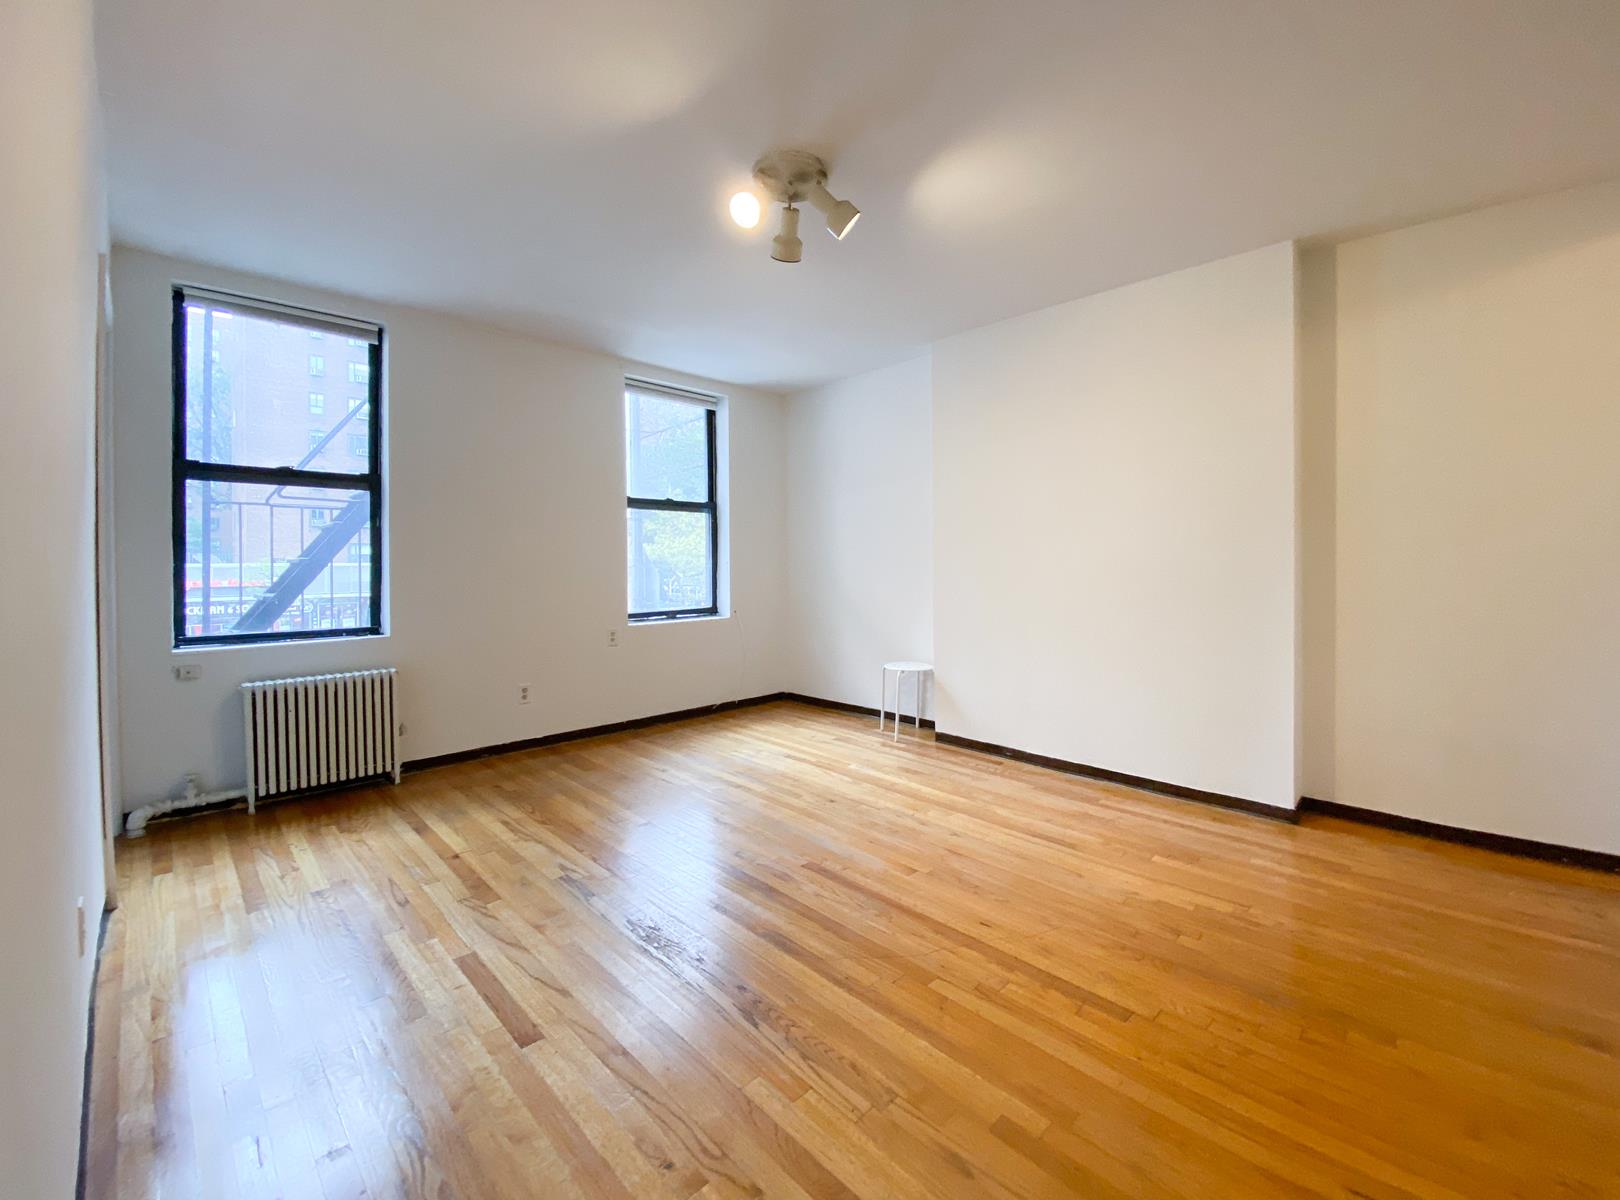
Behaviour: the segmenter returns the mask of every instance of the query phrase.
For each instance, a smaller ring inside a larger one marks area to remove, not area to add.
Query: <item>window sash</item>
[[[653,381],[634,376],[625,376],[625,391],[655,397],[659,397],[677,400],[714,410],[718,409],[720,397],[712,394]]]
[[[679,389],[635,383],[628,376],[624,392],[627,403],[631,398],[672,401],[688,409],[695,409],[705,414],[707,437],[706,453],[708,458],[706,485],[707,501],[674,501],[667,497],[640,493],[635,490],[636,480],[632,478],[631,449],[626,429],[626,458],[627,492],[630,499],[647,506],[660,505],[689,505],[684,511],[697,511],[716,499],[715,487],[713,422],[716,409],[714,398],[701,393],[689,393]]]
[[[180,285],[176,290],[185,300],[206,304],[218,310],[300,326],[308,330],[337,334],[371,344],[380,344],[382,334],[381,327],[376,324],[321,311],[270,300],[244,296],[191,285]]]
[[[173,290],[171,357],[173,397],[172,456],[172,509],[173,631],[175,648],[214,645],[236,645],[340,637],[374,636],[382,633],[382,482],[381,327],[283,305],[178,285]],[[205,303],[212,307],[312,329],[337,328],[348,336],[360,336],[368,328],[375,335],[368,343],[368,471],[357,473],[201,461],[188,457],[186,434],[187,390],[186,303]],[[189,481],[259,484],[277,487],[313,487],[365,492],[369,501],[368,528],[370,587],[368,619],[365,624],[325,630],[296,630],[192,635],[186,632],[185,614],[186,546],[186,486]]]
[[[716,406],[708,404],[705,413],[708,496],[707,501],[685,501],[639,497],[627,493],[627,510],[668,511],[708,514],[710,538],[709,556],[711,604],[703,607],[678,609],[658,609],[628,612],[628,620],[639,622],[650,622],[680,618],[719,615],[719,575],[720,527],[717,468],[717,423]],[[690,398],[678,390],[652,386],[627,378],[625,391],[649,393],[685,400]],[[628,466],[628,444],[625,458]]]

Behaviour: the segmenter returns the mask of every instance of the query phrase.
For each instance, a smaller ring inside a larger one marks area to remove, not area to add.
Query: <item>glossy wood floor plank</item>
[[[119,847],[120,894],[100,972],[89,1172],[91,1197],[308,1198],[744,1197],[1620,1196],[1620,879],[1316,818],[1295,828],[936,745],[926,734],[891,742],[871,722],[786,703],[425,772],[401,785],[159,825]]]

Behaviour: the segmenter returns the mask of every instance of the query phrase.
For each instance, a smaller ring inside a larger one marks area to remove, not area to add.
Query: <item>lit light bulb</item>
[[[761,214],[761,207],[758,199],[752,192],[740,191],[732,196],[729,203],[729,209],[732,220],[742,229],[752,229],[758,224]]]

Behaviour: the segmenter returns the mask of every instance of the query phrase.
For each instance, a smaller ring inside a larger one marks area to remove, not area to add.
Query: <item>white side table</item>
[[[890,672],[896,672],[894,709],[894,739],[898,741],[901,719],[900,708],[902,687],[905,676],[911,673],[915,679],[915,723],[919,732],[925,679],[931,676],[934,669],[931,664],[918,661],[903,660],[885,663],[882,670],[882,684],[880,692],[880,732],[884,729],[887,706],[888,680]]]

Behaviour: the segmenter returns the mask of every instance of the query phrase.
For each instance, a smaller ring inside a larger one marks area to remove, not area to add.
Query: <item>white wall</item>
[[[99,795],[93,549],[93,431],[98,254],[103,236],[89,5],[81,0],[26,0],[0,7],[0,277],[0,402],[5,428],[0,444],[0,709],[0,829],[0,1081],[0,1192],[15,1197],[67,1197],[74,1190],[87,1014],[93,954],[78,951],[75,904],[83,897],[92,953],[103,903],[103,867]]]
[[[962,736],[1281,807],[1295,805],[1296,574],[1294,252],[1285,243],[1044,310],[947,339],[933,347],[935,629],[938,726]]]
[[[931,361],[925,356],[793,396],[789,406],[788,506],[790,535],[789,584],[793,614],[787,689],[811,696],[876,708],[882,662],[899,659],[933,659]],[[908,715],[914,711],[910,682],[902,700]],[[924,693],[923,716],[931,715],[931,697]]]
[[[248,679],[374,665],[400,667],[408,760],[780,690],[785,530],[783,495],[785,417],[782,398],[636,366],[636,372],[725,393],[729,477],[730,617],[626,629],[622,374],[634,364],[433,314],[329,295],[119,247],[114,259],[118,575],[123,798],[126,809],[176,791],[185,772],[198,771],[209,788],[240,785],[244,774],[237,684]],[[171,647],[169,295],[176,279],[282,298],[378,321],[386,327],[388,637],[175,652]],[[200,682],[176,682],[171,668],[182,660],[200,665]],[[522,682],[535,685],[531,706],[515,703]],[[622,631],[618,649],[606,645],[610,628]]]
[[[1512,204],[1347,243],[1337,252],[1336,725],[1332,799],[1462,827],[1620,853],[1620,313],[1620,183]]]

